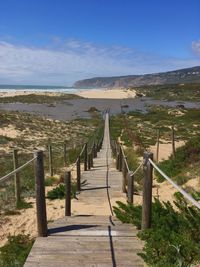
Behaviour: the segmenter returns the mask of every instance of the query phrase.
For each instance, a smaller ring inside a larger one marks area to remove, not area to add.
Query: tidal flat
[[[148,110],[149,106],[159,106],[175,108],[181,105],[187,109],[200,109],[200,102],[184,101],[176,101],[156,100],[151,98],[145,97],[140,98],[114,99],[78,99],[64,100],[58,103],[52,99],[52,102],[40,104],[38,103],[25,103],[20,102],[6,103],[0,102],[0,109],[7,111],[15,111],[29,113],[42,116],[46,118],[55,119],[63,121],[67,121],[72,120],[79,118],[87,119],[92,117],[89,111],[91,107],[95,107],[100,113],[102,113],[109,108],[111,115],[115,115],[121,113],[122,111],[128,113],[126,112],[138,111],[145,114]]]

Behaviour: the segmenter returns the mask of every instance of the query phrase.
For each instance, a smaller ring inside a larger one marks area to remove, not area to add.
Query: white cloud
[[[192,49],[195,54],[200,55],[200,40],[196,40],[198,41],[193,41],[192,44]]]
[[[69,85],[77,80],[87,78],[98,76],[110,76],[134,74],[149,73],[157,72],[192,66],[196,65],[200,65],[200,59],[194,59],[161,58],[157,56],[142,53],[128,47],[114,46],[109,47],[101,46],[88,42],[82,42],[72,39],[64,42],[57,37],[55,37],[51,46],[47,48],[32,47],[16,45],[6,42],[0,42],[0,83],[19,84],[56,84]]]

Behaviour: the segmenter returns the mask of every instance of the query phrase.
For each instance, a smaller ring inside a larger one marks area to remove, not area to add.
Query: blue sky
[[[1,0],[0,17],[0,84],[28,84],[71,85],[76,80],[98,76],[109,76],[150,73],[158,72],[200,65],[200,0],[194,0],[109,0],[19,0]]]

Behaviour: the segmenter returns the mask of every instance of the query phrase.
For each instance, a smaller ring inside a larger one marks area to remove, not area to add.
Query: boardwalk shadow
[[[52,228],[48,230],[48,234],[50,235],[52,234],[65,232],[70,231],[74,231],[84,229],[93,228],[99,226],[97,225],[89,225],[81,224],[83,225],[79,224],[81,225],[70,225],[58,227]]]
[[[101,187],[97,187],[85,188],[81,189],[81,191],[88,191],[93,190],[106,189],[110,188],[110,186],[105,186]]]
[[[94,168],[93,166],[93,169],[91,170],[93,170],[104,167],[106,168],[108,166],[106,164],[102,165],[96,165],[96,163]]]

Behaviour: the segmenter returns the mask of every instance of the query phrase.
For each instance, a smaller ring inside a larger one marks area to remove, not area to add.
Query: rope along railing
[[[134,175],[138,172],[141,167],[143,167],[143,182],[142,205],[142,229],[146,229],[151,227],[151,218],[152,196],[153,174],[153,167],[168,181],[189,201],[196,207],[200,209],[200,203],[194,199],[191,195],[186,192],[179,186],[159,168],[153,161],[153,153],[145,151],[143,157],[143,162],[134,170],[136,171],[131,171],[128,165],[127,159],[123,147],[115,142],[111,142],[112,146],[113,152],[116,156],[116,168],[122,172],[123,176],[122,187],[122,191],[127,194],[127,200],[129,203],[133,203],[134,185]]]
[[[31,163],[37,158],[35,157],[33,158],[21,166],[11,172],[4,176],[0,178],[0,182],[2,182],[6,180],[15,174],[19,172]]]
[[[172,184],[174,188],[175,188],[188,200],[196,207],[200,209],[200,203],[199,203],[190,195],[186,192],[180,187],[169,177],[153,162],[153,153],[145,152],[144,155],[143,176],[143,194],[142,215],[142,229],[146,229],[151,227],[151,220],[152,200],[152,192],[153,172],[153,168],[154,168],[168,181]]]
[[[83,147],[76,160],[68,170],[65,175],[66,198],[65,201],[65,216],[71,216],[71,172],[76,169],[76,179],[77,191],[80,192],[81,190],[81,158],[83,155],[83,159],[84,171],[90,170],[93,165],[93,160],[96,156],[97,158],[97,152],[99,152],[102,146],[103,139],[101,139],[98,143],[97,141],[97,146],[94,141],[93,144],[89,152],[88,151],[88,143],[86,143]]]
[[[122,184],[122,192],[127,194],[127,199],[128,203],[133,203],[134,187],[134,177],[135,175],[140,169],[143,165],[143,162],[140,164],[139,165],[134,171],[130,170],[125,153],[123,146],[122,146],[115,141],[111,141],[111,145],[113,153],[116,157],[116,169],[122,172],[123,177]]]
[[[0,178],[0,183],[6,181],[13,176],[19,180],[14,182],[20,187],[19,176],[18,177],[19,172],[32,163],[34,163],[35,187],[37,218],[38,236],[44,237],[48,235],[47,222],[46,208],[45,189],[45,180],[44,151],[40,151],[34,152],[34,157],[22,165],[18,167],[17,149],[13,149],[13,158],[14,170]],[[71,172],[76,166],[77,178],[77,190],[80,191],[81,189],[81,162],[83,161],[85,171],[89,170],[93,165],[93,158],[97,157],[97,152],[102,148],[103,137],[96,144],[94,140],[92,147],[88,148],[88,142],[84,144],[76,160],[69,170],[65,172],[64,178],[66,187],[65,215],[71,215]],[[49,163],[49,172],[53,174],[53,165],[52,148],[50,143],[47,150],[44,150],[48,153]],[[66,142],[64,142],[64,161],[66,161]],[[20,192],[20,188],[17,188],[18,193],[15,195],[19,195],[19,201],[21,196],[18,194]],[[87,149],[90,149],[89,154]]]
[[[195,206],[200,209],[200,203],[199,203],[189,194],[185,191],[179,186],[169,177],[152,161],[149,157],[149,161],[154,168],[169,182],[173,185],[173,187],[177,189],[181,194]]]

